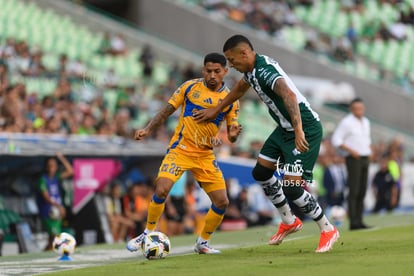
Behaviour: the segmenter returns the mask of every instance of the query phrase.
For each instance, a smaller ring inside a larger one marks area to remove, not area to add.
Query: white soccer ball
[[[335,223],[341,223],[345,220],[347,213],[345,208],[341,206],[335,205],[336,206],[332,206],[330,212],[330,217],[334,222]]]
[[[147,234],[141,245],[142,252],[145,258],[150,259],[150,260],[155,259],[162,259],[166,257],[170,252],[171,248],[171,244],[169,238],[164,233],[160,232],[153,232]]]
[[[66,255],[68,256],[73,254],[75,250],[76,246],[76,241],[74,237],[70,234],[65,232],[62,232],[62,233],[56,236],[55,237],[53,243],[53,250],[60,256]]]

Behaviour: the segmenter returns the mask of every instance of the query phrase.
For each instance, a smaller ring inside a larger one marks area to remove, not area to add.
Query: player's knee
[[[228,207],[229,203],[229,200],[227,196],[225,197],[221,197],[215,200],[214,201],[213,205],[219,209],[224,210]]]
[[[169,180],[159,180],[156,185],[155,192],[156,196],[161,199],[166,199],[173,184],[171,180],[167,179]]]
[[[257,165],[253,168],[252,173],[253,178],[257,181],[265,181],[271,178],[274,174],[274,170],[272,169],[270,169],[258,163],[255,164]]]
[[[167,189],[160,187],[159,189],[157,186],[157,189],[155,191],[156,196],[161,199],[165,199],[164,200],[167,198],[168,194],[169,191]]]

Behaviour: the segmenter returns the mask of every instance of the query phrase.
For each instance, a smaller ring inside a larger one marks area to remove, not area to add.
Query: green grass
[[[71,267],[62,267],[54,270],[50,275],[186,275],[316,275],[403,275],[412,275],[414,271],[414,215],[385,215],[367,217],[366,221],[376,228],[360,231],[348,231],[346,226],[340,228],[341,236],[331,252],[318,254],[314,252],[319,239],[318,229],[314,222],[306,222],[302,231],[291,235],[281,246],[270,246],[266,244],[269,237],[277,227],[269,227],[251,228],[245,231],[225,232],[217,232],[212,239],[212,245],[227,245],[220,255],[198,255],[194,254],[172,255],[162,260],[147,261],[139,254],[133,254],[129,257],[107,261],[96,261],[96,266],[74,269],[87,263],[81,260],[70,262]],[[188,248],[186,252],[190,253],[195,237],[194,235],[171,237],[172,246]],[[79,247],[78,254],[87,254],[96,250],[121,250],[124,245],[100,245],[91,247]],[[12,261],[20,260],[24,266],[24,259],[50,257],[49,252],[33,255],[29,254],[1,259]],[[55,271],[68,268],[71,270]],[[0,275],[1,271],[2,264],[0,261]]]

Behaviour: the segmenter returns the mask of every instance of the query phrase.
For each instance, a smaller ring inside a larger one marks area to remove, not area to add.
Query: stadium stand
[[[209,12],[214,13],[260,31],[267,33],[279,41],[283,41],[288,44],[290,48],[298,51],[307,50],[316,54],[321,58],[325,58],[332,62],[339,63],[348,72],[372,81],[384,80],[402,87],[407,94],[414,95],[414,79],[412,63],[413,43],[414,35],[413,22],[414,4],[411,0],[397,1],[332,1],[328,0],[310,1],[244,1],[240,0],[228,1],[206,1],[182,0],[181,2],[191,6],[198,5],[202,6]]]

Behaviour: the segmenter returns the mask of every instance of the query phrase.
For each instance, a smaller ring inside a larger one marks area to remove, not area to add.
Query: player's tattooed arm
[[[168,103],[167,104],[167,105],[155,115],[155,116],[149,123],[146,127],[147,130],[151,132],[156,129],[158,128],[165,123],[165,122],[170,115],[175,112],[176,108],[172,105]]]
[[[299,107],[296,96],[290,89],[283,78],[281,78],[276,81],[274,88],[274,91],[277,95],[281,97],[286,108],[290,116],[292,125],[295,130],[298,128],[302,129],[302,124],[300,112]]]
[[[158,112],[155,116],[148,124],[145,128],[137,130],[134,135],[134,139],[137,140],[141,140],[145,138],[147,136],[154,130],[161,126],[166,120],[176,109],[174,106],[168,103],[162,110]]]
[[[296,149],[300,152],[305,152],[309,150],[309,144],[306,139],[302,126],[302,122],[299,107],[296,96],[287,85],[284,79],[280,77],[276,82],[273,89],[276,94],[281,97],[286,108],[290,116],[292,127],[294,128],[295,136],[295,143]]]

